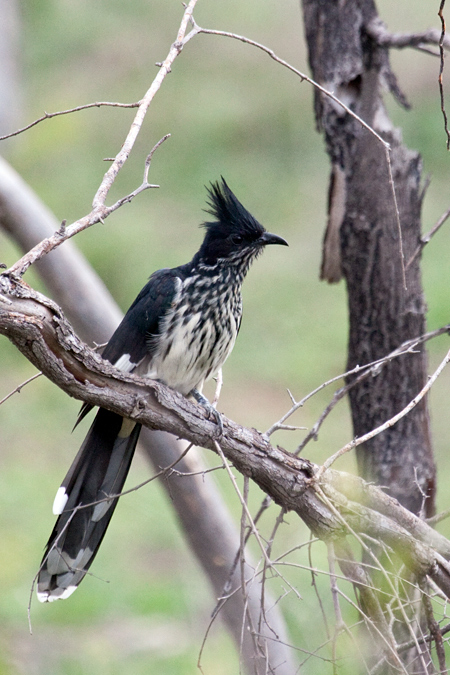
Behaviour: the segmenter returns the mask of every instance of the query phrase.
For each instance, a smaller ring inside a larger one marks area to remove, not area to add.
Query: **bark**
[[[161,481],[168,494],[190,548],[202,568],[216,598],[221,596],[226,583],[230,581],[232,591],[240,585],[239,573],[229,576],[239,544],[239,533],[213,480],[207,475],[185,476],[181,479],[170,473]],[[107,341],[121,319],[121,312],[104,285],[72,242],[68,241],[37,262],[36,267],[56,301],[62,305],[81,336],[87,341],[101,343]],[[247,628],[256,625],[260,611],[260,590],[255,586],[248,588],[248,616],[244,619],[244,600],[240,592],[232,594],[222,608],[220,613],[241,654],[242,664],[248,673],[264,673],[277,663],[277,675],[290,675],[295,669],[291,650],[286,647],[288,640],[282,614],[270,596],[266,604],[274,606],[270,613],[271,627],[280,638],[279,642],[272,639],[265,641],[263,654],[260,647],[264,640],[253,636],[251,630],[242,630],[243,620]],[[55,232],[60,225],[56,218],[29,187],[5,161],[0,158],[0,224],[24,252]],[[173,436],[164,432],[145,429],[141,435],[140,446],[148,460],[157,471],[172,464],[182,453],[185,447]],[[188,455],[179,461],[176,469],[182,473],[189,473],[207,468],[200,460]],[[262,634],[274,638],[267,627],[263,625]]]
[[[400,134],[388,119],[381,96],[382,85],[387,85],[401,103],[406,104],[390,68],[387,48],[379,45],[371,35],[373,26],[379,22],[373,0],[355,0],[340,4],[333,0],[303,0],[310,63],[314,78],[322,85],[336,94],[391,145],[390,157],[401,226],[400,242],[395,206],[384,147],[376,138],[328,98],[316,92],[315,109],[318,127],[323,131],[332,166],[328,225],[325,237],[322,277],[335,282],[343,275],[347,283],[350,327],[348,358],[348,369],[382,357],[407,339],[423,333],[425,328],[425,306],[418,258],[408,267],[407,262],[417,248],[420,237],[421,192],[420,187],[421,165],[420,155],[402,146]],[[405,506],[415,513],[433,514],[435,506],[435,468],[432,451],[427,406],[425,401],[393,427],[358,448],[357,458],[360,475],[383,486]],[[355,436],[361,436],[397,413],[425,385],[427,360],[423,346],[414,356],[394,361],[376,377],[355,386],[349,394]],[[402,276],[406,268],[406,289]]]

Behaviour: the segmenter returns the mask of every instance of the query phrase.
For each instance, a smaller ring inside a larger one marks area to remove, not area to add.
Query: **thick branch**
[[[378,489],[357,478],[331,471],[326,472],[318,484],[313,477],[319,468],[307,460],[296,457],[279,447],[274,448],[259,431],[242,427],[224,418],[224,434],[221,440],[222,451],[240,473],[251,478],[286,511],[295,511],[318,537],[324,540],[344,538],[355,532],[364,533],[379,539],[395,550],[408,568],[421,576],[429,575],[450,598],[450,543]],[[123,374],[86,347],[77,337],[57,306],[25,285],[3,276],[0,281],[0,332],[8,337],[32,363],[69,395],[109,409],[140,422],[151,429],[164,430],[198,445],[215,450],[214,434],[216,426],[203,409],[162,384]]]

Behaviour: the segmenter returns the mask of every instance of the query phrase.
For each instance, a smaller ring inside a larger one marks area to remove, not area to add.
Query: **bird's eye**
[[[234,244],[238,244],[242,243],[243,239],[244,238],[240,235],[235,235],[232,237],[232,241]]]

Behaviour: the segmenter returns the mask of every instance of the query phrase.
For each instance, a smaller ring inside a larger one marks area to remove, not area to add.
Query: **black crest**
[[[217,219],[212,222],[206,222],[202,225],[206,230],[205,238],[198,255],[209,264],[214,264],[218,258],[226,258],[255,245],[265,232],[264,228],[239,201],[222,177],[221,182],[211,183],[211,188],[208,189],[209,199],[208,204],[210,208],[205,211]]]

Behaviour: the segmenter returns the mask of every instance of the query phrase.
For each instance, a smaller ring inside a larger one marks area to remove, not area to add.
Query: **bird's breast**
[[[161,323],[160,330],[151,361],[148,376],[162,381],[186,396],[194,388],[201,389],[203,383],[217,372],[231,352],[239,329],[242,310],[240,286],[235,287],[226,279],[209,279],[199,278],[196,283],[191,277],[178,291],[170,308]]]

